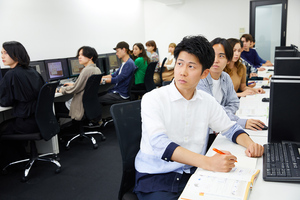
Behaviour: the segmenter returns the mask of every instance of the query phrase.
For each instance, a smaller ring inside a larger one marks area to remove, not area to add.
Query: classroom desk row
[[[37,150],[38,148],[38,153],[42,154],[49,153],[53,153],[58,154],[59,152],[58,138],[56,134],[51,140],[47,141],[41,140],[36,142]],[[0,105],[0,122],[7,120],[13,117],[12,112],[12,107],[1,107]],[[54,102],[64,102],[70,99],[73,95],[71,94],[63,95],[60,93],[55,93],[55,97]],[[107,84],[103,85],[100,85],[98,93],[104,92],[113,87],[115,85],[113,84]]]
[[[264,200],[268,199],[277,200],[287,199],[291,200],[296,199],[300,199],[300,187],[299,183],[275,182],[268,182],[263,180],[262,176],[263,164],[262,165],[263,159],[262,157],[253,159],[257,159],[256,160],[255,168],[261,170],[252,189],[248,198],[248,200]],[[240,98],[240,107],[236,114],[241,118],[247,118],[258,119],[262,121],[268,126],[269,102],[262,102],[262,98],[270,96],[270,89],[264,89],[266,94],[259,94],[251,95],[244,97]],[[245,148],[230,141],[225,137],[219,134],[215,140],[206,154],[206,156],[211,156],[216,153],[211,149],[216,148],[222,150],[226,150],[237,156],[239,161],[239,155],[244,158],[246,148]],[[250,136],[253,141],[257,143],[262,145],[267,143],[268,134],[268,130],[260,131],[253,131],[247,129],[246,131]],[[258,73],[259,76],[268,77],[274,73],[266,70]],[[270,85],[270,81],[256,81],[256,87],[260,87],[263,85]],[[237,163],[243,167],[243,160],[242,159]],[[266,69],[273,69],[273,67],[270,67]],[[196,173],[202,169],[197,169]],[[204,199],[206,198],[199,197],[199,199]]]

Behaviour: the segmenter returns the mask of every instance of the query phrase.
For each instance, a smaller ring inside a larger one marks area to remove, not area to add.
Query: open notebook
[[[257,169],[255,169],[257,160],[257,158],[251,158],[244,156],[237,156],[238,161],[235,168],[231,171],[227,173],[209,171],[198,168],[196,172],[192,175],[179,199],[180,200],[231,200],[235,199],[238,200],[245,200],[248,198],[250,190],[254,184],[255,181],[260,171]]]

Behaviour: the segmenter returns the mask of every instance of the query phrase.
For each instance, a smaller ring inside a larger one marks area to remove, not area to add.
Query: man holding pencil
[[[246,155],[252,157],[260,157],[263,153],[263,147],[252,141],[246,132],[237,124],[229,119],[224,110],[212,96],[203,91],[197,91],[196,87],[199,81],[207,76],[210,67],[214,61],[214,51],[207,39],[201,36],[190,36],[183,39],[178,45],[175,50],[174,55],[176,62],[174,70],[174,79],[171,84],[152,91],[143,96],[141,105],[142,127],[142,131],[141,148],[136,157],[135,163],[136,173],[136,182],[134,190],[139,199],[162,199],[166,200],[171,199],[178,199],[186,184],[189,178],[195,171],[197,167],[212,171],[229,172],[235,165],[236,157],[229,152],[222,150],[225,154],[216,154],[211,157],[204,156],[206,148],[208,136],[207,131],[209,127],[225,136],[233,142],[244,146]]]

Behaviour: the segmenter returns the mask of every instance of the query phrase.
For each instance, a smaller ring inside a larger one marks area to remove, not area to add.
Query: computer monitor
[[[58,80],[65,79],[69,78],[69,72],[67,63],[67,59],[54,59],[50,60],[45,60],[45,64],[46,68],[48,81],[54,81]]]
[[[109,69],[107,66],[108,66],[107,62],[108,63],[106,54],[100,54],[99,53],[98,58],[95,64],[96,64],[96,65],[101,71],[101,73],[104,73],[106,75],[110,74]]]
[[[300,57],[277,57],[276,59],[275,57],[274,68],[274,75],[277,76],[300,76]]]
[[[45,82],[47,82],[48,78],[47,79],[47,74],[44,61],[31,61],[29,65],[29,66],[33,68],[39,73],[40,73]]]
[[[275,50],[275,58],[278,57],[294,57],[298,56],[298,51],[295,49],[286,49],[282,50]]]
[[[269,117],[268,142],[278,142],[287,141],[296,142],[300,142],[300,134],[298,125],[300,121],[300,105],[299,101],[300,81],[300,77],[292,77],[288,76],[279,78],[280,77],[273,76],[271,80],[270,98],[269,113]]]
[[[121,66],[122,63],[121,60],[117,57],[116,53],[110,53],[108,54],[107,55],[107,59],[108,63],[107,61],[108,67],[110,72],[112,72]]]
[[[70,77],[75,77],[79,76],[80,73],[84,67],[84,65],[80,64],[79,63],[78,58],[74,57],[66,59],[68,60],[69,72]]]

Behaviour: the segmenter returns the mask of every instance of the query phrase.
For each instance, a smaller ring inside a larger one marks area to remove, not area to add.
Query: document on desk
[[[194,174],[192,175],[187,184],[179,199],[180,200],[234,200],[232,199],[241,200],[246,200],[253,185],[260,171],[256,167],[257,158],[251,158],[244,155],[236,155],[238,163],[235,163],[235,167],[230,172],[226,173],[218,172],[214,172],[198,168]]]
[[[178,200],[235,200],[244,200],[248,199],[249,193],[259,173],[258,169],[245,168],[235,167],[230,172],[226,173],[217,172],[213,172],[205,170],[198,170],[192,175],[187,184],[184,190]]]

